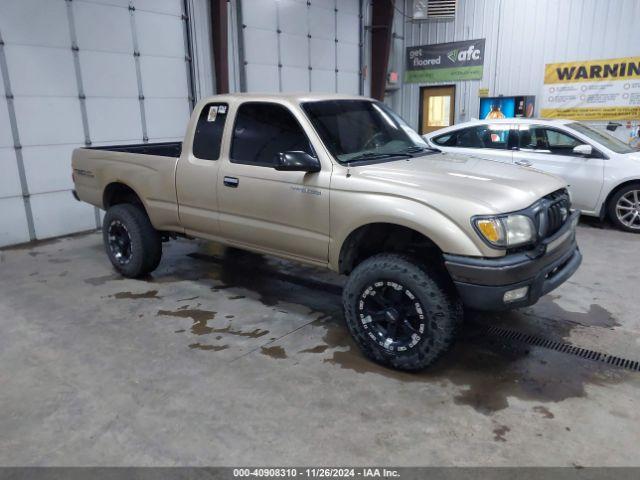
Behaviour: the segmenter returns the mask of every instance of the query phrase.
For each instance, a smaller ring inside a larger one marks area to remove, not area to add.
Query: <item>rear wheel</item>
[[[146,214],[141,208],[131,204],[119,204],[108,209],[103,222],[103,238],[107,254],[114,267],[125,277],[134,278],[146,275],[157,268],[162,255],[161,237],[152,225]]]
[[[622,188],[612,196],[609,202],[608,209],[609,216],[613,223],[619,228],[623,230],[635,233],[640,233],[640,183],[634,183]]]
[[[395,254],[380,254],[365,260],[351,274],[344,290],[343,299],[347,324],[352,335],[365,355],[378,363],[404,370],[421,370],[435,362],[451,345],[462,319],[462,306],[455,293],[442,275],[421,266],[409,257]]]

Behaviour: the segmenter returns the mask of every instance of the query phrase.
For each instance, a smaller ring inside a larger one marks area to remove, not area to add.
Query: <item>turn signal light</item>
[[[477,226],[480,231],[485,238],[491,242],[496,244],[500,242],[503,238],[503,232],[498,220],[492,219],[482,219],[477,221]]]

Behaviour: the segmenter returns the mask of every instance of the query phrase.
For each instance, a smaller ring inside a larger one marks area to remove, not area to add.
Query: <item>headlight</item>
[[[524,215],[515,214],[511,215],[498,217],[486,217],[474,219],[475,226],[484,239],[494,246],[501,247],[512,247],[529,243],[535,239],[535,229],[532,220],[528,217]]]

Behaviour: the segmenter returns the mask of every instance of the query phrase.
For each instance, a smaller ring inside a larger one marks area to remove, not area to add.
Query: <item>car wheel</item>
[[[609,216],[612,222],[619,228],[626,231],[636,233],[640,233],[640,183],[634,183],[624,187],[614,194],[610,200],[608,207]]]
[[[416,371],[428,367],[450,348],[462,319],[462,306],[452,286],[448,284],[444,276],[419,265],[418,261],[406,256],[395,254],[380,254],[366,260],[356,267],[349,277],[343,292],[343,300],[346,321],[351,334],[364,354],[375,362],[401,370]]]
[[[103,222],[103,238],[107,254],[114,267],[125,277],[134,278],[144,276],[157,268],[162,255],[162,248],[161,237],[152,225],[147,215],[141,208],[131,204],[119,204],[108,209]]]

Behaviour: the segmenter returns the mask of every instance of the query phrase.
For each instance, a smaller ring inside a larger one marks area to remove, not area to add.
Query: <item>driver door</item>
[[[513,151],[513,160],[516,165],[537,169],[560,177],[568,183],[573,207],[581,210],[594,212],[604,181],[604,158],[595,148],[592,155],[586,156],[573,153],[573,147],[586,143],[567,133],[556,128],[539,125],[520,124],[518,128],[519,132],[518,136],[519,140],[518,148]]]
[[[239,105],[236,111],[229,154],[220,166],[218,190],[219,220],[222,237],[238,245],[311,262],[325,264],[328,260],[329,230],[329,189],[331,172],[326,167],[315,173],[292,171],[278,171],[274,168],[278,153],[288,151],[304,151],[315,156],[314,149],[294,113],[285,105],[267,102],[244,102]]]

